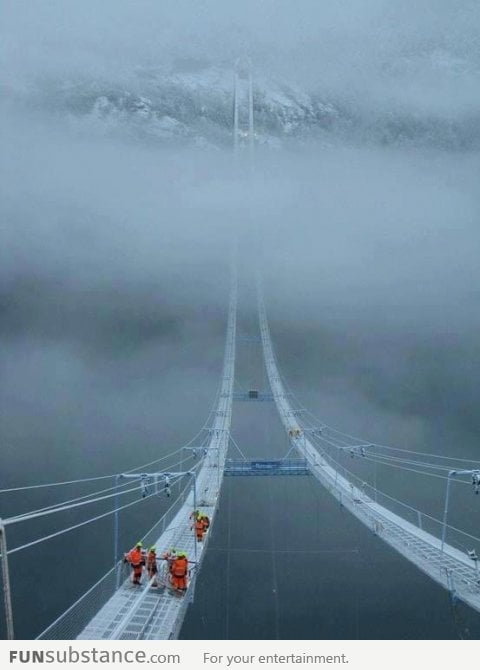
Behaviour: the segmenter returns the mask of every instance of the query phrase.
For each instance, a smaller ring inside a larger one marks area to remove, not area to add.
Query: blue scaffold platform
[[[273,394],[270,392],[265,392],[255,390],[251,390],[246,392],[233,392],[233,400],[237,401],[248,402],[273,402],[274,400]]]
[[[311,475],[306,459],[289,459],[267,460],[260,459],[254,460],[244,460],[242,459],[236,460],[231,459],[226,461],[224,476],[274,476]]]

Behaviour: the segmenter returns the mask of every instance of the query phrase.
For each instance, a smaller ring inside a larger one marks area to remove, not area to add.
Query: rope
[[[371,461],[385,464],[389,461],[413,465],[419,467],[423,467],[448,472],[452,469],[449,467],[433,463],[428,463],[411,459],[403,459],[398,457],[380,454],[370,451],[367,455],[361,457]],[[339,450],[345,451],[349,449],[361,447],[362,446],[366,448],[371,447],[376,448],[378,447],[383,448],[379,445],[370,443],[371,444],[355,445],[339,445],[335,442],[343,442],[337,438],[332,437],[329,439],[322,435],[316,435],[312,434],[311,440],[317,440],[323,442],[332,446]],[[417,455],[423,455],[419,452],[408,452]],[[402,450],[406,452],[409,450]]]
[[[52,510],[58,507],[86,499],[87,499],[95,495],[99,495],[114,490],[118,488],[122,488],[128,485],[132,485],[130,481],[120,484],[113,487],[93,492],[89,494],[51,505],[24,513],[16,516],[16,518],[20,518],[28,515],[33,513],[40,512],[47,510]]]
[[[58,617],[45,629],[34,639],[39,639],[43,638],[49,631],[69,613],[74,610],[75,607],[92,593],[105,579],[113,574],[121,563],[119,562],[106,573],[96,582],[78,599]]]
[[[121,511],[122,510],[144,501],[156,495],[154,491],[146,496],[122,506],[79,523],[43,537],[37,539],[33,541],[7,551],[8,555],[12,554],[42,542],[86,525]],[[185,487],[179,492],[174,501],[164,514],[145,535],[145,537],[158,525],[162,522],[165,517],[176,504],[185,491],[189,484],[188,482]]]
[[[97,481],[106,479],[114,477],[116,475],[105,475],[101,476],[83,479],[72,480],[61,482],[57,482],[42,484],[3,489],[0,490],[0,494],[5,493],[18,491],[22,491],[42,488],[53,487],[86,482]]]
[[[377,488],[374,490],[380,495],[400,505],[413,512],[422,514],[421,515],[425,518],[438,524],[443,525],[443,521],[440,520],[419,509],[415,508],[401,500],[392,496]],[[365,482],[347,468],[340,464],[328,454],[323,452],[319,455],[338,465],[345,473],[348,472],[351,477],[359,483],[360,487],[363,488],[365,484],[373,489],[372,485]],[[478,542],[480,542],[480,537],[473,536],[469,533],[447,523],[446,528],[452,530]],[[431,474],[430,475],[438,478],[447,479],[438,475]],[[453,480],[461,483],[469,485],[468,482],[457,480]],[[390,467],[399,467],[399,469],[406,469],[394,465]],[[418,472],[418,474],[428,474],[430,473],[424,473]]]
[[[384,465],[390,467],[413,472],[423,475],[442,479],[446,481],[448,478],[441,475],[422,471],[404,467],[395,463],[390,463],[389,460],[398,460],[398,461],[422,467],[429,467],[433,469],[441,468],[444,471],[449,471],[449,468],[444,468],[440,466],[425,464],[415,461],[410,461],[398,459],[394,457],[389,457],[377,455],[377,457],[366,454],[365,456],[361,456],[362,459],[371,462]],[[325,437],[324,436],[311,436],[311,440],[318,440],[343,451],[344,449]],[[351,472],[345,465],[334,459],[332,460],[340,467],[349,472]],[[462,483],[468,485],[468,482],[461,480],[456,480]]]
[[[426,472],[405,467],[386,461],[375,460],[367,455],[361,459],[377,464],[385,465],[389,467],[412,472],[417,474],[440,479],[446,481],[448,478],[438,474]],[[322,451],[321,455],[329,458],[334,466],[332,467],[338,466],[334,469],[340,469],[352,476],[352,477],[361,481],[358,477],[352,470],[342,463],[335,459],[330,455]],[[335,447],[336,445],[323,438],[319,438]],[[468,484],[468,481],[456,480],[463,484]]]
[[[117,484],[116,486],[98,491],[65,501],[17,515],[12,518],[18,521],[24,519],[31,518],[33,514],[38,514],[42,512],[50,511],[52,512],[65,510],[70,508],[70,504],[76,503],[77,501],[81,501],[96,495],[130,485],[131,482],[127,482],[122,484]],[[172,468],[184,463],[183,459],[169,466]],[[102,500],[102,498],[97,498],[88,502],[95,502],[98,500]],[[4,523],[11,521],[7,519]],[[121,475],[115,475],[118,477]]]
[[[323,429],[327,429],[337,434],[352,440],[365,443],[365,440],[341,431],[330,426],[322,421],[311,412],[305,408],[297,396],[284,376],[278,363],[278,358],[276,352],[272,350],[278,372],[284,385],[288,390],[291,396],[295,399],[298,404],[298,408],[303,410],[306,414],[313,418],[316,423],[320,423]],[[386,450],[402,452],[420,456],[425,456],[454,462],[474,464],[480,466],[480,461],[472,459],[456,458],[433,453],[421,452],[378,444],[373,446]],[[346,443],[345,446],[351,446]]]
[[[396,457],[380,457],[384,460],[373,459],[366,455],[364,459],[372,462],[376,464],[382,464],[394,468],[410,471],[414,473],[447,480],[447,478],[441,475],[415,470],[411,468],[407,468],[396,463],[389,463],[388,459],[392,460]],[[347,472],[353,479],[360,483],[362,488],[366,483],[348,468],[321,449],[319,455],[327,459],[335,469],[341,469],[345,475]],[[423,517],[439,524],[443,524],[443,522],[428,514],[411,506],[404,502],[387,494],[375,486],[376,493],[384,496],[388,499],[397,503],[414,512],[422,514]],[[448,524],[445,527],[471,539],[480,542],[479,538]],[[322,436],[314,436],[312,438],[326,443],[338,449],[345,450],[340,446]],[[469,483],[462,480],[454,480],[460,483],[469,485]],[[412,461],[416,466],[419,462]]]
[[[279,614],[280,610],[279,605],[278,586],[277,567],[275,557],[275,538],[273,522],[273,497],[271,483],[268,478],[267,483],[270,511],[269,517],[270,533],[271,547],[269,552],[271,557],[272,565],[272,592],[275,617],[274,615],[275,639],[280,639],[279,620]]]
[[[8,518],[3,521],[4,526],[10,525],[21,522],[34,519],[59,512],[68,510],[109,499],[121,495],[125,495],[134,491],[138,491],[138,484],[136,486],[126,491],[118,492],[90,500],[79,502],[64,506],[51,509]]]
[[[373,446],[383,449],[391,451],[395,451],[405,453],[421,456],[425,456],[440,459],[456,462],[476,464],[480,466],[480,461],[472,459],[467,459],[452,457],[447,456],[439,454],[409,450],[375,443]],[[329,430],[338,434],[347,435],[325,424],[322,425]],[[354,439],[360,439],[358,438],[351,438]]]
[[[229,438],[230,440],[238,451],[243,459],[246,460],[246,457],[235,440],[234,440],[233,436],[229,433]]]
[[[186,484],[183,488],[178,494],[172,504],[161,518],[157,521],[155,523],[144,535],[141,539],[144,540],[157,526],[161,524],[166,515],[171,511],[178,501],[184,494],[187,489],[190,485],[190,483],[188,480]],[[169,532],[174,530],[178,528],[179,526],[174,527],[166,529],[164,532]]]
[[[152,493],[151,494],[113,510],[107,512],[79,523],[56,532],[46,536],[44,536],[33,541],[7,551],[8,555],[22,550],[40,543],[47,540],[81,527],[110,515],[139,503],[151,497],[156,494]]]
[[[231,542],[231,488],[229,485],[228,494],[228,518],[227,545],[228,549],[226,565],[226,596],[225,594],[226,609],[225,624],[226,630],[225,639],[229,639],[230,610],[230,586]]]
[[[301,549],[288,549],[286,550],[274,548],[268,549],[246,548],[237,548],[233,549],[218,547],[209,547],[209,551],[217,551],[225,553],[232,552],[236,554],[241,553],[247,553],[256,554],[260,553],[267,554],[272,554],[273,551],[276,554],[336,554],[343,553],[350,554],[348,553],[359,554],[360,552],[359,548],[349,549],[321,549],[317,550]]]
[[[3,493],[28,490],[44,488],[61,486],[80,483],[84,483],[102,480],[114,477],[123,473],[115,473],[109,475],[65,481],[26,486],[4,489],[0,490],[0,494]],[[129,474],[135,472],[135,471],[161,461],[178,453],[184,446],[188,446],[200,433],[200,431],[190,442],[176,450],[160,458],[123,472]]]
[[[412,459],[404,459],[396,457],[379,454],[377,455],[370,453],[369,456],[370,460],[375,460],[381,463],[388,462],[392,462],[401,463],[409,465],[413,465],[419,467],[429,468],[445,472],[449,472],[450,468],[444,466],[433,464],[426,463],[421,461],[416,461]],[[361,457],[366,458],[366,455]]]
[[[446,482],[448,478],[444,476],[438,474],[421,471],[395,464],[390,463],[387,461],[376,461],[366,456],[365,460],[381,464],[389,467],[416,473],[422,475],[444,480]],[[461,480],[455,480],[463,484],[469,485],[469,483],[465,481]]]
[[[213,404],[208,414],[207,419],[202,427],[194,437],[177,449],[157,459],[144,463],[129,470],[123,471],[126,474],[130,474],[149,466],[160,462],[180,452],[186,447],[190,446],[202,433],[208,424],[215,410],[221,386],[221,381],[217,386]],[[114,474],[56,482],[0,489],[0,494],[14,492],[38,489],[51,487],[55,487],[103,480],[114,477],[123,473],[112,473]]]

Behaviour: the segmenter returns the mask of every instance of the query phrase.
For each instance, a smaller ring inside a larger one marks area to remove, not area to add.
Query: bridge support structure
[[[305,476],[312,475],[306,459],[277,459],[273,460],[259,459],[254,460],[230,459],[226,461],[224,476]]]
[[[234,74],[233,119],[233,138],[234,152],[235,156],[239,155],[240,150],[247,148],[251,167],[253,167],[254,149],[254,126],[253,103],[253,84],[252,65],[249,58],[239,58],[235,64]]]
[[[379,537],[448,591],[455,592],[456,597],[480,612],[480,584],[478,574],[478,557],[474,551],[466,552],[446,543],[448,503],[448,487],[446,497],[442,532],[439,538],[388,509],[366,494],[363,486],[356,485],[348,479],[345,468],[343,474],[339,474],[339,464],[327,453],[316,448],[303,429],[290,405],[289,399],[282,382],[276,362],[266,313],[260,276],[258,276],[257,287],[259,322],[265,364],[271,389],[280,418],[289,437],[291,445],[305,458],[313,475],[340,503]],[[462,474],[471,474],[476,493],[480,488],[480,471],[462,471]],[[373,445],[365,444],[352,448],[360,454]]]
[[[14,626],[10,579],[8,560],[6,530],[1,518],[0,520],[0,543],[1,565],[4,599],[5,614],[7,633],[7,639],[12,640],[14,639]]]

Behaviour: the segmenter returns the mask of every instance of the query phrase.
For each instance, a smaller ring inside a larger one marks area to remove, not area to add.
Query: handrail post
[[[117,488],[115,497],[114,532],[114,557],[115,579],[116,589],[118,589],[120,584],[120,577],[121,573],[120,568],[118,564],[119,558],[119,501],[118,488]],[[117,474],[115,480],[116,487],[118,487],[120,478],[123,475]]]
[[[197,509],[197,502],[196,479],[196,473],[194,472],[189,473],[193,476],[193,501],[194,513]],[[197,562],[197,547],[196,528],[195,524],[196,520],[195,513],[194,515],[194,521],[193,525],[194,529],[194,553],[195,565]]]
[[[448,509],[450,488],[451,478],[458,473],[455,469],[448,472],[447,478],[447,482],[445,500],[443,519],[442,533],[441,546],[441,552],[444,553],[445,538],[446,540],[447,523]]]
[[[11,640],[15,639],[14,634],[13,613],[10,582],[8,562],[7,544],[5,526],[0,518],[0,542],[2,578],[3,583],[4,599],[5,615],[7,630],[7,639]]]
[[[340,449],[338,456],[338,460],[335,464],[335,488],[338,489],[338,471],[340,467],[340,461],[342,452]],[[333,458],[334,462],[336,461]]]

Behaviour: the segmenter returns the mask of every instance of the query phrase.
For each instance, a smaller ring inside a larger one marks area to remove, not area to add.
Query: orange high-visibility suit
[[[127,561],[132,565],[133,571],[132,580],[133,584],[140,584],[140,582],[145,562],[144,556],[142,550],[138,547],[134,547],[125,557]]]
[[[199,542],[203,541],[203,535],[205,531],[203,520],[201,517],[197,517],[195,524],[196,537]]]
[[[170,567],[171,577],[171,582],[173,587],[178,590],[186,590],[187,586],[187,582],[188,562],[187,558],[182,556],[174,559]]]
[[[146,567],[149,580],[150,580],[157,575],[158,571],[156,556],[156,553],[152,551],[148,551],[146,562]],[[153,585],[156,585],[156,579],[153,583]]]
[[[204,532],[205,532],[209,529],[210,523],[209,517],[207,515],[203,515],[202,517],[202,521],[204,528]]]

